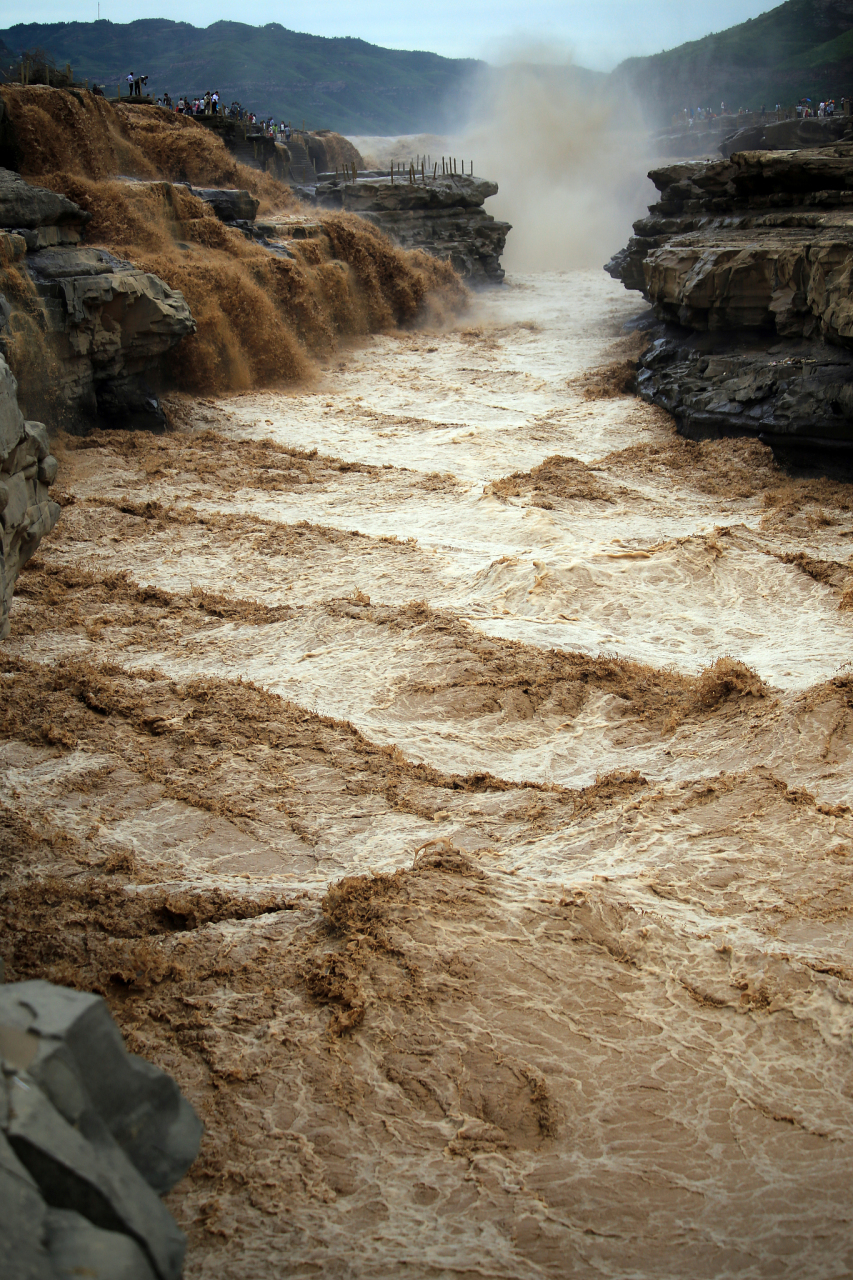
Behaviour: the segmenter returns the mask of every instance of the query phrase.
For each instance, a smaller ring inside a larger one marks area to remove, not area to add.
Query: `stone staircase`
[[[289,168],[291,180],[297,184],[316,183],[317,176],[306,145],[294,132],[287,145],[291,155],[291,159]]]

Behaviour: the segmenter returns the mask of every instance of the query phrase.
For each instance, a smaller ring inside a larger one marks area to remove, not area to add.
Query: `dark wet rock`
[[[853,363],[853,143],[796,151],[737,152],[728,160],[680,163],[661,167],[650,173],[661,197],[636,224],[630,243],[607,264],[606,271],[647,298],[663,327],[659,338],[641,359],[637,385],[642,395],[674,413],[685,434],[761,434],[779,452],[796,438],[816,456],[853,446],[853,399],[848,391]]]
[[[814,147],[824,147],[840,140],[853,141],[853,120],[844,114],[825,119],[812,117],[804,120],[795,119],[780,121],[770,120],[735,130],[724,137],[717,149],[726,159],[736,152],[758,150],[795,150]]]
[[[0,986],[0,1182],[18,1216],[10,1229],[22,1263],[14,1274],[41,1276],[87,1275],[112,1280],[179,1280],[186,1239],[158,1197],[178,1181],[197,1154],[202,1125],[169,1076],[143,1060],[127,1054],[102,998],[35,981]],[[0,1205],[0,1224],[6,1210]]]
[[[638,374],[638,392],[675,415],[683,435],[695,440],[736,433],[780,438],[797,436],[842,442],[849,439],[853,408],[853,353],[823,342],[793,342],[753,348],[722,334],[680,335],[666,334],[654,340],[641,358]]]
[[[242,220],[250,222],[254,220],[260,203],[247,190],[190,187],[191,192],[211,206],[217,217],[223,222],[230,223]]]
[[[322,207],[355,212],[378,227],[404,249],[420,249],[451,262],[463,277],[475,284],[501,283],[505,274],[499,262],[511,225],[496,220],[482,208],[486,199],[499,191],[496,183],[483,179],[459,175],[409,182],[407,178],[391,180],[389,175],[358,176],[355,181],[342,175],[322,175],[315,187],[305,189],[304,194]]]
[[[29,247],[35,247],[39,242],[38,232],[44,232],[43,243],[79,243],[81,228],[92,216],[66,197],[47,189],[31,185],[14,172],[6,169],[0,169],[0,228],[19,231],[27,236]]]

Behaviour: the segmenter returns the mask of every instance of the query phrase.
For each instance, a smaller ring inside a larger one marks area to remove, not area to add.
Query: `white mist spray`
[[[589,75],[567,63],[546,65],[539,61],[541,49],[528,51],[529,61],[516,60],[483,76],[469,125],[459,145],[460,152],[474,160],[475,173],[498,181],[500,193],[487,203],[488,212],[513,224],[503,261],[508,271],[535,272],[599,266],[628,240],[632,221],[644,213],[655,192],[646,176],[651,161],[646,132],[639,113],[632,103],[613,99]]]

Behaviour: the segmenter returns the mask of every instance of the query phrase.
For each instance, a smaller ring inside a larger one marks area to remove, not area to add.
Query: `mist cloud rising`
[[[497,180],[500,193],[488,201],[488,212],[513,224],[503,261],[509,271],[529,272],[599,266],[629,238],[632,220],[643,214],[654,192],[646,176],[650,163],[646,132],[637,110],[629,103],[612,101],[584,80],[568,63],[543,65],[536,50],[537,61],[517,61],[483,77],[470,124],[457,144],[466,159],[473,158],[475,174]]]

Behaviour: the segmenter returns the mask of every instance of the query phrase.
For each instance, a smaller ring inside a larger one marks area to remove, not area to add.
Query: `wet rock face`
[[[46,189],[34,187],[10,170],[0,169],[0,226],[19,229],[20,233],[34,232],[39,234],[27,237],[27,245],[33,249],[40,243],[79,243],[82,227],[91,217],[66,197]]]
[[[104,251],[80,246],[82,228],[90,216],[67,198],[26,183],[16,174],[0,169],[0,261],[6,269],[22,273],[34,292],[34,304],[44,313],[40,326],[58,363],[51,375],[63,425],[82,432],[97,424],[162,429],[165,423],[159,404],[149,384],[161,356],[196,327],[183,296],[159,279]],[[20,280],[16,289],[0,266],[0,352],[8,356],[20,318]]]
[[[673,336],[671,332],[654,340],[641,359],[638,374],[638,391],[644,398],[660,405],[676,417],[682,435],[695,440],[737,435],[757,436],[794,462],[809,465],[809,448],[818,450],[837,465],[844,464],[853,420],[853,353],[824,343],[781,343],[767,347],[745,345],[729,335],[711,334]]]
[[[407,178],[391,181],[390,177],[375,175],[351,180],[328,176],[315,187],[301,190],[323,208],[343,209],[357,213],[379,227],[404,249],[421,249],[443,259],[448,259],[462,276],[474,284],[501,283],[505,274],[499,262],[511,225],[496,220],[482,208],[486,199],[498,192],[497,184],[477,177],[449,176],[410,184]]]
[[[41,423],[25,421],[18,406],[16,382],[6,362],[0,356],[0,640],[8,635],[10,610],[14,586],[20,569],[33,554],[44,536],[54,527],[60,511],[59,506],[49,498],[49,486],[57,475],[57,461],[51,456],[46,428]]]
[[[254,221],[260,202],[245,190],[191,187],[187,184],[192,193],[210,205],[220,220],[227,223],[243,220]]]
[[[853,441],[853,404],[845,388],[849,381],[853,338],[853,143],[838,145],[791,152],[771,151],[739,152],[727,160],[673,164],[651,172],[661,198],[634,227],[635,237],[605,267],[611,275],[644,295],[663,324],[664,345],[656,344],[641,360],[640,393],[674,412],[689,434],[706,431],[790,436]]]
[[[165,422],[158,402],[145,383],[161,356],[196,327],[183,296],[158,278],[102,250],[93,248],[42,249],[27,256],[26,267],[41,299],[53,345],[60,358],[65,398],[69,405],[87,413],[87,428],[93,418],[124,427],[164,428]]]
[[[0,986],[0,1227],[10,1274],[55,1280],[66,1275],[86,1275],[98,1280],[179,1280],[186,1240],[158,1197],[178,1182],[196,1156],[203,1126],[170,1077],[142,1059],[128,1055],[102,998],[37,981]]]

